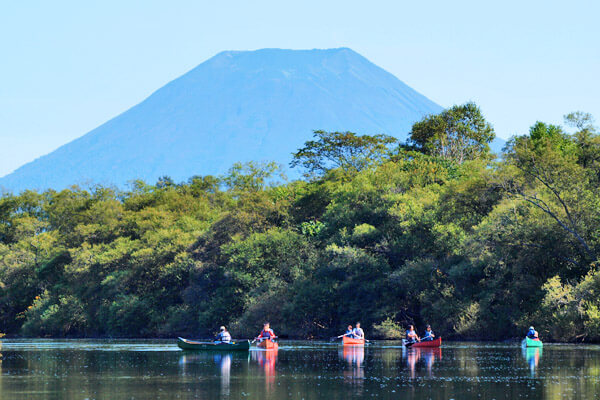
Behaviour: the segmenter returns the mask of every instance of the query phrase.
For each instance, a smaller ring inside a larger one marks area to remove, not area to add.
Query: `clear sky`
[[[243,50],[270,47],[299,49],[349,47],[391,72],[410,86],[445,107],[471,100],[476,101],[502,138],[524,132],[537,120],[560,123],[564,114],[576,110],[588,111],[600,121],[600,0],[543,1],[399,1],[308,0],[300,1],[150,1],[105,0],[100,2],[27,0],[23,1],[0,0],[0,176],[80,136],[142,100],[161,86],[223,50]]]

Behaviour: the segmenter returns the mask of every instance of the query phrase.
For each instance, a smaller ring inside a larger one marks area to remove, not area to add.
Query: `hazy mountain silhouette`
[[[424,115],[441,111],[441,107],[409,87],[397,78],[348,48],[324,50],[287,50],[273,49],[222,52],[156,91],[144,101],[81,137],[1,178],[0,185],[10,190],[62,188],[75,184],[113,184],[123,187],[128,181],[139,178],[153,184],[161,175],[169,175],[176,181],[187,180],[191,175],[223,174],[235,161],[272,160],[287,165],[291,158],[290,154],[311,137],[313,129],[348,130],[363,134],[385,133],[404,139],[413,123]]]

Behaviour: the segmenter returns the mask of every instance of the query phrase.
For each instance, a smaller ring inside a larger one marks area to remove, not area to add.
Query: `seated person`
[[[350,338],[353,338],[353,329],[352,325],[349,325],[347,328],[347,330],[343,336],[346,336]]]
[[[416,333],[413,325],[410,325],[408,330],[407,331],[406,336],[406,340],[411,343],[417,342],[421,340],[420,339]]]
[[[217,335],[215,341],[216,341],[224,343],[230,343],[232,338],[230,334],[225,327],[226,326],[221,326],[220,329],[220,331]]]
[[[256,339],[260,340],[261,341],[267,339],[274,339],[276,336],[273,331],[270,327],[270,323],[266,322],[268,323],[265,323],[263,329],[259,335]]]
[[[355,327],[352,332],[353,338],[358,339],[365,339],[364,331],[362,330],[360,326],[360,322],[357,322]]]
[[[424,335],[421,339],[421,341],[430,341],[434,340],[435,336],[435,335],[430,325],[427,325],[426,330]]]
[[[539,340],[538,332],[535,330],[533,326],[530,326],[529,331],[528,331],[526,336],[531,339],[535,340]]]

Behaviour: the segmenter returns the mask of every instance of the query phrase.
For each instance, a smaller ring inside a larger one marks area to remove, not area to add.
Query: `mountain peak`
[[[385,133],[404,139],[414,122],[427,114],[439,112],[441,108],[359,54],[347,47],[331,49],[296,50],[272,49],[221,52],[159,89],[142,102],[81,137],[1,178],[0,186],[10,190],[62,188],[75,184],[109,184],[121,186],[134,179],[142,179],[152,183],[160,176],[169,175],[178,182],[194,175],[221,174],[237,161],[272,160],[287,165],[293,152],[312,136],[312,130],[348,130],[363,134]]]

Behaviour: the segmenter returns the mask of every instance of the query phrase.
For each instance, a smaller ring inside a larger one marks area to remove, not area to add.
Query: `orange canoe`
[[[257,347],[269,350],[277,350],[278,348],[278,343],[273,341],[270,339],[267,339],[263,340],[257,344]]]
[[[364,345],[365,343],[365,339],[357,339],[344,336],[343,339],[343,345]]]

